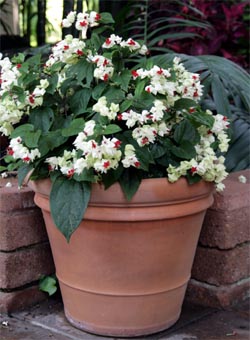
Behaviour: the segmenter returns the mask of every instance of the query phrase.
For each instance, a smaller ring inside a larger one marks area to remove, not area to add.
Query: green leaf
[[[193,121],[202,125],[204,125],[211,129],[214,123],[214,119],[212,115],[206,114],[202,113],[204,112],[199,112],[197,109],[194,113],[187,115],[187,118],[191,121]]]
[[[218,113],[219,113],[225,116],[228,116],[230,111],[230,105],[229,101],[227,97],[227,92],[226,94],[225,88],[219,77],[215,74],[212,79],[211,85],[214,100]]]
[[[111,14],[107,12],[102,12],[101,15],[101,20],[100,18],[99,22],[104,24],[108,24],[112,23],[111,24],[115,23],[115,22]]]
[[[80,114],[85,112],[90,98],[91,96],[91,90],[86,88],[84,88],[75,93],[71,98],[69,102],[70,107],[73,113],[76,115]]]
[[[123,99],[124,101],[125,96],[125,92],[123,90],[113,87],[109,87],[107,91],[105,91],[103,95],[106,96],[108,102],[111,103],[120,103]]]
[[[137,148],[136,151],[136,155],[140,163],[140,168],[146,171],[148,171],[149,164],[153,164],[154,162],[153,156],[152,155],[147,148]]]
[[[194,146],[188,141],[183,141],[180,145],[179,147],[175,146],[172,146],[171,151],[171,153],[180,158],[183,159],[189,160],[195,157],[196,156],[196,152]]]
[[[135,93],[135,97],[138,98],[139,96],[139,99],[141,95],[144,91],[145,93],[145,87],[147,83],[147,80],[146,79],[142,80],[140,78],[140,80],[136,86]]]
[[[126,198],[129,202],[130,201],[138,189],[140,185],[141,181],[141,179],[138,175],[137,171],[131,168],[125,170],[119,180],[119,182]]]
[[[120,105],[120,112],[123,112],[127,110],[128,108],[132,106],[133,101],[131,100],[125,99]]]
[[[49,85],[47,89],[46,90],[47,93],[54,94],[55,91],[57,87],[58,81],[58,74],[56,74],[52,75],[49,79]]]
[[[40,279],[39,284],[39,288],[40,290],[48,293],[49,295],[50,296],[54,294],[57,290],[57,281],[55,277],[53,276],[44,276]]]
[[[62,129],[62,136],[67,137],[76,135],[83,130],[85,123],[84,119],[82,118],[77,118],[73,120],[72,120],[69,126],[69,127]]]
[[[18,126],[11,134],[11,138],[15,138],[20,137],[23,139],[24,139],[28,131],[29,132],[34,131],[34,126],[30,124],[25,124]]]
[[[174,132],[174,140],[178,143],[180,143],[186,140],[191,142],[194,144],[198,143],[200,138],[198,133],[194,127],[189,121],[185,120],[184,120],[178,124]]]
[[[1,166],[0,164],[0,173],[6,171],[7,169],[7,167],[5,166]]]
[[[18,186],[21,187],[25,178],[27,175],[33,168],[32,164],[25,164],[21,166],[18,170]]]
[[[90,184],[87,182],[79,182],[62,177],[57,177],[53,183],[51,192],[50,197],[50,205],[52,217],[56,226],[62,233],[68,241],[69,241],[72,234],[78,227],[82,219],[89,202],[91,190]]]
[[[29,148],[36,148],[38,146],[38,142],[41,135],[41,130],[36,130],[38,131],[28,131],[25,136],[24,139],[24,141],[25,145]]]
[[[125,70],[119,74],[114,75],[112,78],[112,79],[116,84],[120,85],[122,90],[127,91],[128,89],[129,83],[131,78],[131,74],[129,70]]]
[[[39,129],[43,132],[47,132],[50,128],[53,122],[54,117],[54,113],[52,109],[48,107],[49,108],[46,107],[42,108],[36,108],[31,111],[30,116],[30,121],[34,126],[35,130]]]
[[[197,107],[197,103],[194,101],[190,99],[186,98],[182,98],[178,100],[177,100],[174,105],[174,108],[177,110],[187,109],[191,107]]]
[[[57,131],[53,131],[45,133],[42,136],[39,140],[38,147],[41,153],[41,156],[43,156],[47,154],[50,150],[52,150],[66,142],[67,138],[62,136],[60,130],[55,130]]]
[[[103,92],[107,86],[108,85],[104,82],[100,83],[93,89],[92,94],[92,98],[96,100],[98,100],[101,96]]]
[[[79,173],[79,175],[75,173],[73,177],[74,180],[79,182],[83,182],[85,181],[95,183],[97,179],[97,177],[94,172],[93,169],[84,169],[80,175]]]
[[[69,67],[66,72],[67,77],[70,77],[75,76],[78,82],[78,84],[81,84],[82,81],[86,79],[86,82],[88,86],[91,82],[93,78],[93,73],[94,65],[86,60],[87,59],[80,59],[77,63]]]
[[[119,165],[117,169],[110,169],[105,175],[104,173],[102,179],[105,189],[109,188],[110,186],[116,182],[117,182],[121,175],[124,169],[123,166]]]
[[[107,135],[116,133],[122,130],[118,125],[114,124],[111,124],[107,126],[103,132],[104,135]]]
[[[97,51],[98,49],[99,51],[100,46],[101,48],[102,42],[98,34],[94,33],[92,33],[91,38],[91,43]]]

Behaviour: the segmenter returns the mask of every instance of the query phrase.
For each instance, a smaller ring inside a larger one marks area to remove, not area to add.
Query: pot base
[[[83,291],[66,285],[60,282],[64,302],[66,319],[75,327],[85,331],[99,335],[119,337],[132,337],[146,335],[159,332],[172,326],[179,318],[182,304],[187,284],[181,286],[171,290],[157,293],[138,295],[123,296],[108,294],[103,294]]]
[[[115,337],[125,337],[123,338],[145,336],[163,331],[169,328],[177,322],[179,318],[179,315],[175,318],[161,325],[149,327],[147,327],[140,329],[139,328],[123,329],[119,328],[115,329],[112,326],[112,329],[108,328],[99,327],[95,325],[77,321],[73,319],[67,311],[66,309],[64,310],[66,318],[70,324],[79,329],[86,332],[97,335]]]

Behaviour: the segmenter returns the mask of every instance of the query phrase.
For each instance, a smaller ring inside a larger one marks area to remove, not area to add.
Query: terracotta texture
[[[186,287],[190,277],[191,268],[200,231],[206,209],[213,203],[212,185],[202,182],[190,187],[184,179],[175,184],[170,184],[164,179],[145,180],[131,202],[127,202],[118,184],[114,185],[106,191],[99,185],[94,185],[90,202],[82,222],[68,243],[54,225],[49,212],[49,201],[50,181],[40,181],[31,184],[36,192],[35,201],[42,209],[51,245],[56,268],[56,273],[60,283],[66,316],[73,325],[93,333],[116,336],[132,336],[149,334],[170,327],[179,317]]]

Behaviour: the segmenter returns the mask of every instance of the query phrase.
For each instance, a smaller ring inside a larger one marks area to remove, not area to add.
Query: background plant
[[[232,142],[226,157],[226,163],[228,171],[235,171],[250,168],[250,145],[249,141],[250,123],[249,113],[250,107],[250,81],[249,74],[241,67],[227,59],[231,56],[231,50],[235,61],[242,62],[244,67],[249,58],[244,46],[249,46],[249,41],[245,38],[248,34],[247,15],[249,7],[249,1],[235,1],[225,2],[183,1],[176,0],[165,2],[154,0],[146,0],[134,2],[128,0],[119,17],[123,24],[118,27],[129,34],[133,31],[137,37],[147,42],[152,54],[162,54],[162,57],[156,57],[162,63],[173,59],[174,55],[171,49],[198,54],[202,52],[224,54],[225,57],[213,55],[205,55],[193,56],[186,54],[180,55],[187,69],[200,74],[202,83],[206,87],[202,100],[202,106],[227,115],[232,121]],[[218,42],[214,44],[212,38],[216,36],[216,23],[220,24],[217,29],[222,31],[218,33]],[[203,50],[198,46],[203,46],[210,39],[208,50]],[[231,45],[228,44],[229,38],[225,42],[225,37],[230,29]],[[244,58],[238,58],[235,51],[244,52]],[[232,22],[235,23],[236,28],[228,24]],[[235,39],[240,35],[242,39]],[[211,11],[215,7],[217,11]],[[228,51],[225,46],[230,47]]]

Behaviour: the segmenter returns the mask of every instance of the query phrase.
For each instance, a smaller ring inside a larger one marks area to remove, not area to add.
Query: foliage
[[[116,17],[121,29],[122,34],[126,33],[134,36],[134,38],[144,40],[153,55],[162,52],[169,52],[184,53],[190,55],[215,55],[222,56],[237,63],[245,68],[249,68],[249,0],[239,0],[218,1],[210,0],[171,0],[167,1],[155,0],[140,0],[135,2],[132,0],[128,0]]]
[[[50,275],[52,276],[42,276],[39,281],[39,289],[44,292],[48,293],[49,295],[50,296],[56,293],[57,289],[57,280],[55,275]]]
[[[109,13],[97,13],[92,11],[78,14],[72,11],[62,23],[65,28],[74,25],[79,32],[81,38],[74,38],[70,35],[54,46],[48,59],[44,61],[39,54],[27,59],[21,53],[10,61],[7,57],[0,61],[1,75],[0,131],[10,137],[10,143],[5,160],[8,165],[6,170],[18,169],[19,186],[28,173],[33,170],[31,178],[35,180],[50,177],[52,182],[50,201],[52,216],[56,225],[68,240],[79,224],[88,205],[91,193],[91,184],[98,182],[108,189],[114,182],[119,182],[126,198],[130,200],[138,189],[142,180],[148,178],[165,177],[172,183],[184,175],[191,184],[203,180],[216,183],[218,191],[223,189],[222,181],[226,176],[223,153],[227,151],[229,141],[228,134],[229,123],[226,116],[202,109],[198,104],[202,94],[199,74],[185,69],[179,58],[174,58],[171,63],[155,62],[153,58],[147,58],[147,49],[143,42],[129,38],[125,40],[116,34],[106,35],[112,31],[113,19]],[[130,63],[135,56],[144,66]]]
[[[201,27],[186,27],[184,31],[197,34],[196,39],[185,39],[180,42],[173,40],[167,42],[167,46],[177,53],[184,53],[192,55],[203,55],[212,54],[225,57],[226,58],[237,63],[245,68],[249,68],[249,1],[235,0],[222,1],[192,0],[192,4],[199,12],[193,13],[189,6],[182,6],[179,16],[176,16],[176,20],[183,19],[191,16],[198,20],[206,20],[210,25],[209,29]]]
[[[250,145],[249,141],[250,119],[249,115],[250,109],[250,83],[249,74],[242,68],[236,64],[222,57],[209,55],[210,56],[191,56],[180,54],[179,56],[186,68],[190,71],[199,73],[201,81],[204,86],[203,95],[201,102],[203,109],[209,109],[214,112],[218,111],[232,120],[232,133],[230,146],[226,156],[226,165],[228,173],[229,172],[250,168]],[[172,60],[177,54],[170,54],[154,57],[154,61],[164,66]]]

